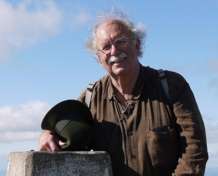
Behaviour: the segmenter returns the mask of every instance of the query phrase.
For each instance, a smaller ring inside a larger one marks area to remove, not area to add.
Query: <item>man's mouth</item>
[[[122,52],[122,53],[117,56],[111,56],[108,61],[109,64],[111,65],[117,63],[119,63],[126,59],[127,59],[127,55],[126,54]]]

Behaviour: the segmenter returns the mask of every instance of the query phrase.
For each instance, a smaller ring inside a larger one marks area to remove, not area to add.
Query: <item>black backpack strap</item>
[[[89,107],[90,107],[91,100],[93,91],[95,84],[96,83],[92,84],[94,83],[90,83],[87,88],[86,90],[85,97],[85,102],[88,108]]]
[[[165,71],[161,69],[159,70],[158,71],[159,76],[161,87],[162,89],[168,103],[169,103],[170,111],[171,111],[170,114],[172,115],[171,118],[170,118],[173,124],[173,126],[176,126],[176,117],[173,110],[173,106],[172,99],[169,93],[169,89],[168,82],[166,74],[166,71]],[[180,132],[179,132],[178,128],[175,128],[175,131],[176,129],[178,136]]]
[[[169,102],[171,102],[171,96],[170,98],[168,83],[165,71],[163,69],[160,69],[159,68],[158,73],[160,80],[162,88],[166,97]]]

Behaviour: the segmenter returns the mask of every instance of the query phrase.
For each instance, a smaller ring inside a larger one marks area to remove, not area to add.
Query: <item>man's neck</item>
[[[127,73],[129,74],[122,75],[118,77],[114,78],[115,77],[111,77],[112,79],[112,83],[113,85],[116,89],[117,93],[121,95],[126,100],[131,99],[132,97],[133,90],[137,80],[140,70],[140,64],[138,64],[135,69],[130,72]]]

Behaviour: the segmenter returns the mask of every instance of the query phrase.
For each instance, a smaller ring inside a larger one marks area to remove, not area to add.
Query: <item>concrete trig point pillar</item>
[[[86,152],[85,151],[79,152],[57,152],[53,153],[45,152],[37,152],[31,151],[29,152],[16,152],[10,153],[7,174],[7,176],[112,176],[112,172],[111,163],[109,155],[105,152],[101,151],[97,151],[93,152],[94,151]]]

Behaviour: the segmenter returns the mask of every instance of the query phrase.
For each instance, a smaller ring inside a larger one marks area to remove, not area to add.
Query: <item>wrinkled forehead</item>
[[[128,37],[131,33],[127,26],[123,23],[119,21],[113,20],[109,21],[107,21],[103,23],[98,26],[97,27],[95,33],[96,34],[95,36],[97,41],[107,40],[111,40],[117,37],[124,36]]]

